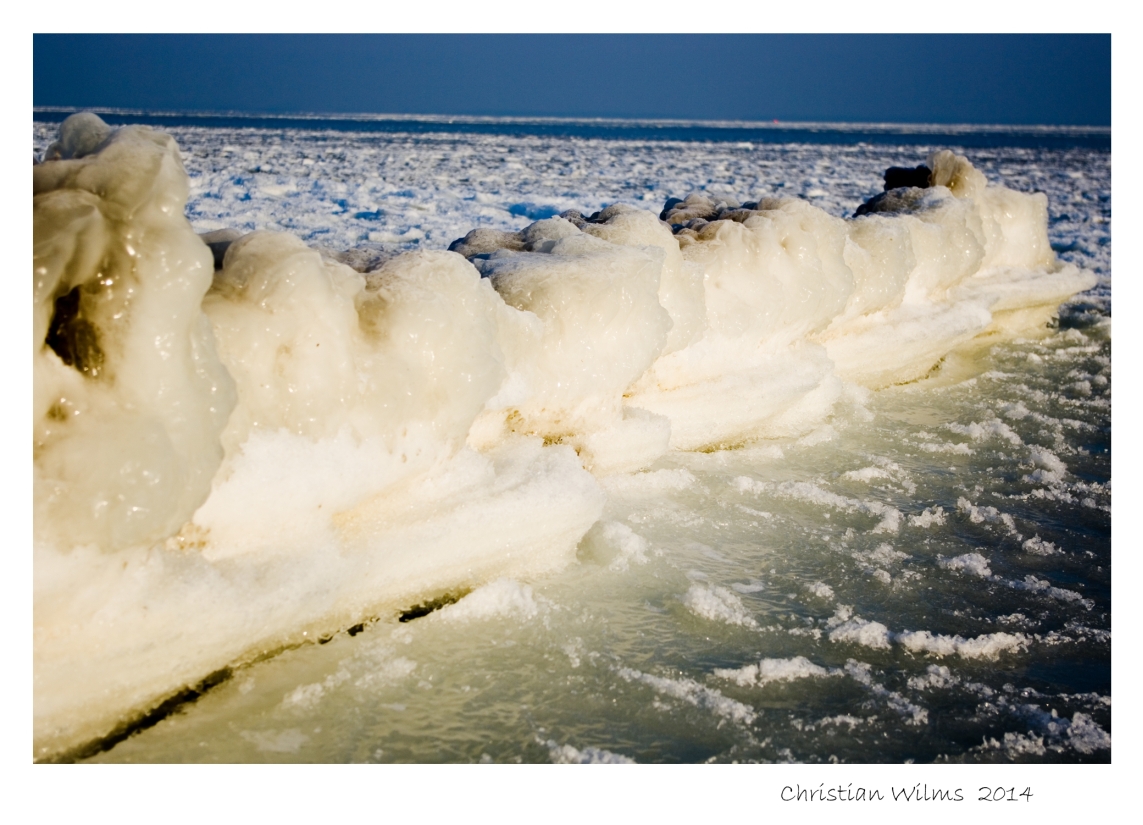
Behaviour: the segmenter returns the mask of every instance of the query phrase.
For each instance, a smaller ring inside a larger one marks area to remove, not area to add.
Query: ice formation
[[[1057,260],[1047,241],[1047,198],[990,185],[966,158],[942,150],[928,159],[929,187],[891,188],[860,216],[844,220],[793,197],[742,204],[698,195],[670,202],[660,216],[617,204],[589,217],[574,212],[538,221],[517,233],[477,229],[445,251],[417,251],[386,259],[319,252],[287,234],[264,231],[199,238],[185,217],[187,179],[175,140],[143,126],[112,129],[86,113],[69,119],[34,174],[35,755],[50,756],[83,745],[217,671],[412,604],[508,577],[533,577],[567,564],[604,509],[608,477],[644,469],[671,450],[714,450],[763,438],[810,433],[846,396],[923,377],[943,356],[974,339],[1041,326],[1062,300],[1095,284],[1093,275]],[[696,585],[688,603],[699,616],[739,617],[730,591]]]

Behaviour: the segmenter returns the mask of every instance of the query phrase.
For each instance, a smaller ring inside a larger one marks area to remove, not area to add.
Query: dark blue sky
[[[33,35],[34,106],[104,107],[202,111],[449,114],[892,122],[1111,125],[1111,35]]]

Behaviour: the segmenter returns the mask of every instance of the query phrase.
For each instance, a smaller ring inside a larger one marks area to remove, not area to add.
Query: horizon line
[[[1021,131],[1077,134],[1088,133],[1111,134],[1112,125],[948,123],[916,122],[803,121],[730,119],[648,118],[524,115],[497,115],[345,112],[281,112],[267,113],[242,110],[194,110],[148,109],[131,107],[73,106],[32,106],[33,114],[92,112],[123,116],[227,118],[273,120],[337,120],[355,122],[411,122],[448,124],[537,124],[627,125],[729,129],[805,129],[809,130],[931,133],[980,131],[997,133]]]

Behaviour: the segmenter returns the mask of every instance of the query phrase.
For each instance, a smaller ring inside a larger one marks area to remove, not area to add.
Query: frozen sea
[[[658,213],[667,199],[702,191],[719,198],[801,197],[840,218],[880,190],[885,167],[918,165],[938,147],[963,153],[994,183],[1049,196],[1049,237],[1059,257],[1096,273],[1098,286],[1061,307],[1058,320],[1035,337],[983,341],[946,359],[928,378],[839,405],[829,420],[802,438],[759,441],[734,450],[670,453],[645,472],[604,477],[608,501],[603,517],[581,542],[576,563],[550,578],[490,583],[438,609],[390,615],[225,673],[85,756],[95,761],[646,762],[1108,762],[1111,757],[1111,357],[1110,134],[1099,131],[731,125],[416,120],[344,121],[122,116],[109,122],[152,122],[177,138],[192,185],[187,215],[196,231],[275,229],[331,251],[364,247],[383,256],[412,249],[443,249],[475,227],[514,230],[572,208],[586,215],[616,201]],[[59,116],[44,112],[33,123],[33,149],[41,153],[53,139]]]

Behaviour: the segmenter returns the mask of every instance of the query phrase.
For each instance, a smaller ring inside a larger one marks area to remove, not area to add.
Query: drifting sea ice
[[[481,759],[819,759],[990,758],[993,754],[1107,758],[1110,700],[1078,674],[1108,664],[1110,325],[1103,224],[1049,215],[1047,202],[991,187],[960,165],[966,193],[931,192],[915,214],[842,221],[901,150],[829,149],[642,144],[564,140],[336,136],[343,148],[305,155],[329,136],[180,130],[192,187],[187,213],[198,230],[288,228],[327,257],[288,237],[255,233],[234,246],[213,278],[209,251],[179,224],[184,193],[171,142],[127,129],[93,160],[46,164],[37,217],[74,234],[36,233],[64,280],[42,285],[40,326],[66,353],[42,349],[36,578],[38,756],[99,739],[122,717],[212,673],[236,674],[189,709],[107,752],[110,758]],[[666,197],[704,188],[710,201],[780,194],[799,163],[844,181],[824,210],[781,199],[676,236],[654,218]],[[1043,325],[1058,301],[1095,280],[1051,262],[1059,233],[1076,232],[1095,252],[1067,251],[1103,279],[1054,330]],[[727,686],[715,673],[792,659],[846,678]],[[103,697],[70,688],[91,638],[76,631],[94,611],[116,635],[117,652],[81,666]],[[133,151],[153,159],[159,196],[128,189],[97,202],[83,194],[86,174],[109,186],[132,177]],[[1099,181],[1101,159],[1020,153],[1025,178],[1060,182],[1070,163]],[[153,393],[147,383],[167,374],[145,344],[161,329],[187,377]],[[464,258],[438,251],[476,225],[500,231],[500,243]],[[458,603],[409,624],[388,617],[445,590]],[[382,266],[363,277],[328,255],[362,243]],[[951,672],[938,696],[910,684],[935,656]],[[113,257],[104,291],[82,279],[96,247]],[[255,177],[211,185],[240,147]],[[581,223],[547,216],[547,208],[590,213],[614,199],[627,205]],[[132,482],[120,455],[95,445],[127,443],[149,486]],[[600,175],[554,174],[560,154],[600,168]],[[988,583],[952,564],[987,552]],[[659,182],[642,193],[604,185],[644,175]],[[1005,683],[1005,668],[1018,660],[1031,675],[1023,686]],[[1072,672],[1037,675],[1038,662],[1070,658]],[[148,285],[163,266],[182,275],[164,292]],[[541,210],[501,196],[512,189],[547,205]],[[478,181],[449,178],[459,155]],[[439,736],[440,718],[453,719],[457,737]],[[924,256],[953,248],[959,264]],[[989,171],[1013,160],[997,149]],[[126,305],[130,324],[107,322]],[[825,720],[846,717],[850,736]],[[124,303],[120,283],[142,296]]]

